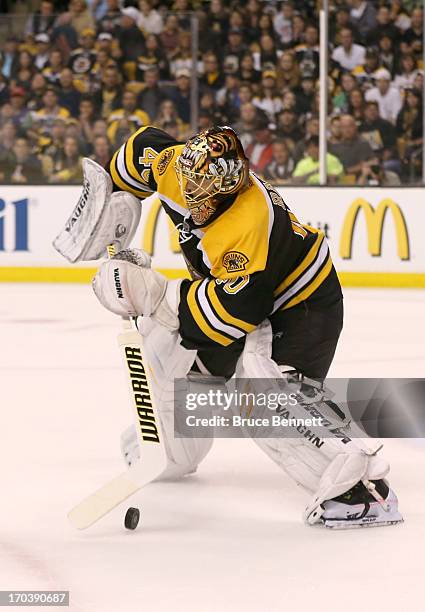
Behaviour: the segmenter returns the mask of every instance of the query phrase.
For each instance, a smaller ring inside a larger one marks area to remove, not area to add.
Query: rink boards
[[[425,239],[422,229],[425,224],[424,190],[420,188],[307,188],[283,187],[277,190],[300,221],[322,229],[326,234],[336,268],[344,286],[425,287]],[[79,187],[39,186],[35,187],[3,186],[0,191],[0,281],[13,282],[89,282],[95,271],[95,262],[70,266],[56,253],[51,244],[75,205],[81,191]],[[133,245],[147,250],[153,257],[153,265],[172,278],[186,275],[178,239],[178,233],[167,218],[155,195],[144,201],[141,221]]]

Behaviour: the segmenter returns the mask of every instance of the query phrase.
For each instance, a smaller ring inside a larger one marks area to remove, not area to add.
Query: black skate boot
[[[398,510],[398,501],[396,496],[384,480],[359,482],[347,492],[330,500],[323,502],[324,511],[321,517],[326,527],[338,529],[392,525],[403,521],[403,517]]]

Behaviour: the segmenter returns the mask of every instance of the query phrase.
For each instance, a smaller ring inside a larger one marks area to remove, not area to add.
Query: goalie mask
[[[197,225],[204,225],[228,197],[237,193],[249,185],[249,163],[244,153],[242,145],[233,129],[226,126],[222,127],[218,126],[204,131],[188,140],[181,154],[175,162],[175,168],[181,192],[187,203],[193,222]]]

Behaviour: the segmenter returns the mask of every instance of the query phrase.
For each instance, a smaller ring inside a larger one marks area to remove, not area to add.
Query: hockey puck
[[[138,508],[130,507],[127,511],[125,516],[125,520],[124,523],[126,528],[130,530],[135,530],[138,525],[140,517],[140,512]]]

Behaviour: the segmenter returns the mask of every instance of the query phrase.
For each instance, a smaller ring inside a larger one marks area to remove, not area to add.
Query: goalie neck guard
[[[249,182],[249,162],[246,157],[241,143],[233,129],[227,126],[216,126],[200,133],[188,140],[181,154],[175,162],[175,168],[181,192],[187,203],[194,224],[199,226],[205,224],[226,200],[248,186]]]

